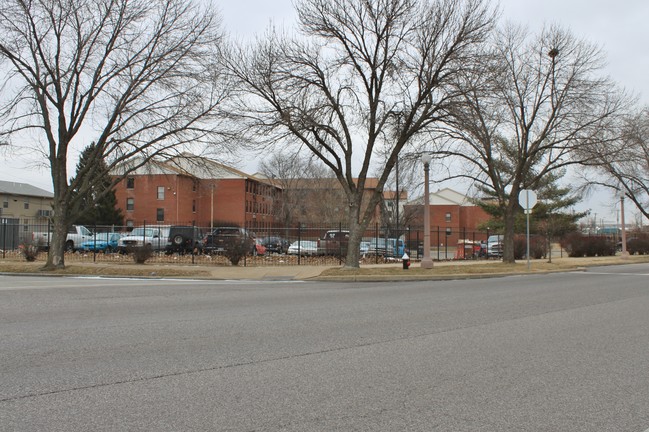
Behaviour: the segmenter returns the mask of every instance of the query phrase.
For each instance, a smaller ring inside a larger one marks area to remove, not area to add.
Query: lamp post
[[[625,198],[624,194],[621,194],[620,197],[621,209],[620,213],[621,223],[622,249],[621,256],[622,259],[626,259],[629,257],[629,253],[627,250],[625,222],[625,218],[624,207]]]
[[[213,226],[214,216],[214,185],[215,184],[211,183],[211,198],[210,217],[210,232],[211,234],[214,230]]]
[[[430,255],[430,214],[429,191],[429,168],[432,157],[429,153],[424,153],[421,158],[424,165],[424,173],[425,177],[424,182],[424,240],[423,257],[421,261],[421,268],[429,269],[433,268],[433,262]]]

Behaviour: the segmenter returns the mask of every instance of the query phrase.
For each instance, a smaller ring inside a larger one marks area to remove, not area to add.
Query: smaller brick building
[[[429,195],[430,211],[431,246],[456,245],[459,239],[486,240],[486,234],[477,231],[478,224],[486,222],[491,218],[485,211],[473,202],[466,196],[449,188],[445,188],[432,193]],[[410,220],[409,224],[413,226],[423,226],[423,208],[424,196],[406,203],[404,210]]]

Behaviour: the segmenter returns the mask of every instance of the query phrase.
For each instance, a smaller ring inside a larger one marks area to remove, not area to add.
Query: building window
[[[452,217],[450,212],[447,212],[445,216],[445,219],[447,223],[452,221]]]
[[[129,230],[133,228],[134,226],[134,224],[133,220],[127,220],[126,222],[126,226]]]
[[[127,177],[126,182],[126,188],[129,189],[134,189],[135,182],[135,178],[133,177]]]
[[[23,231],[26,232],[30,231],[29,226],[30,228],[29,222],[30,224],[30,220],[29,219],[25,219],[24,222]]]
[[[446,235],[451,235],[452,233],[452,229],[449,227],[447,227],[446,230]]]
[[[165,190],[164,186],[158,186],[157,189],[157,199],[160,200],[164,200],[165,198]]]
[[[9,200],[6,196],[3,201],[3,208],[8,208],[9,206]]]
[[[25,210],[29,209],[29,200],[27,199],[25,199],[24,204],[24,208]]]
[[[157,222],[163,222],[164,220],[164,208],[157,208],[156,213],[156,218]]]
[[[196,213],[196,200],[192,200],[192,212],[195,213]]]
[[[126,210],[129,211],[133,211],[134,209],[134,198],[127,198],[126,206]]]

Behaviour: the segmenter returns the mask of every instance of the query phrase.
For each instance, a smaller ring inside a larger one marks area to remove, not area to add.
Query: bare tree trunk
[[[510,200],[508,204],[508,209],[504,217],[505,226],[504,230],[503,247],[503,262],[508,263],[515,263],[514,249],[515,223],[515,212],[513,208],[515,201]]]
[[[61,269],[65,267],[65,252],[68,227],[68,211],[65,203],[55,203],[54,205],[55,213],[54,220],[52,226],[52,232],[46,264],[43,269],[48,270]]]
[[[368,223],[363,224],[358,222],[360,213],[360,206],[354,205],[350,207],[349,227],[350,235],[348,243],[347,253],[344,268],[346,269],[359,268],[360,252],[360,243],[367,224]]]

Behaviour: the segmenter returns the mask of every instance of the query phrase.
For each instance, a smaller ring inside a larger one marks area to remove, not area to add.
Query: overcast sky
[[[642,103],[649,106],[649,82],[646,77],[649,66],[649,49],[645,46],[649,40],[649,26],[645,23],[649,16],[649,0],[624,0],[617,2],[606,0],[502,0],[500,4],[503,19],[526,25],[532,30],[538,30],[545,24],[556,23],[568,28],[577,36],[584,38],[601,46],[607,55],[608,62],[606,73],[623,87],[638,94]],[[295,23],[295,17],[291,0],[226,0],[214,2],[220,10],[226,31],[235,38],[245,38],[263,31],[270,23],[289,28]],[[51,181],[46,170],[29,169],[27,161],[3,155],[0,165],[0,180],[23,182],[51,191]],[[592,209],[598,213],[597,219],[603,218],[615,222],[615,212],[610,203],[612,198],[604,193],[590,197],[578,210]],[[630,213],[635,214],[634,210],[629,208]]]

